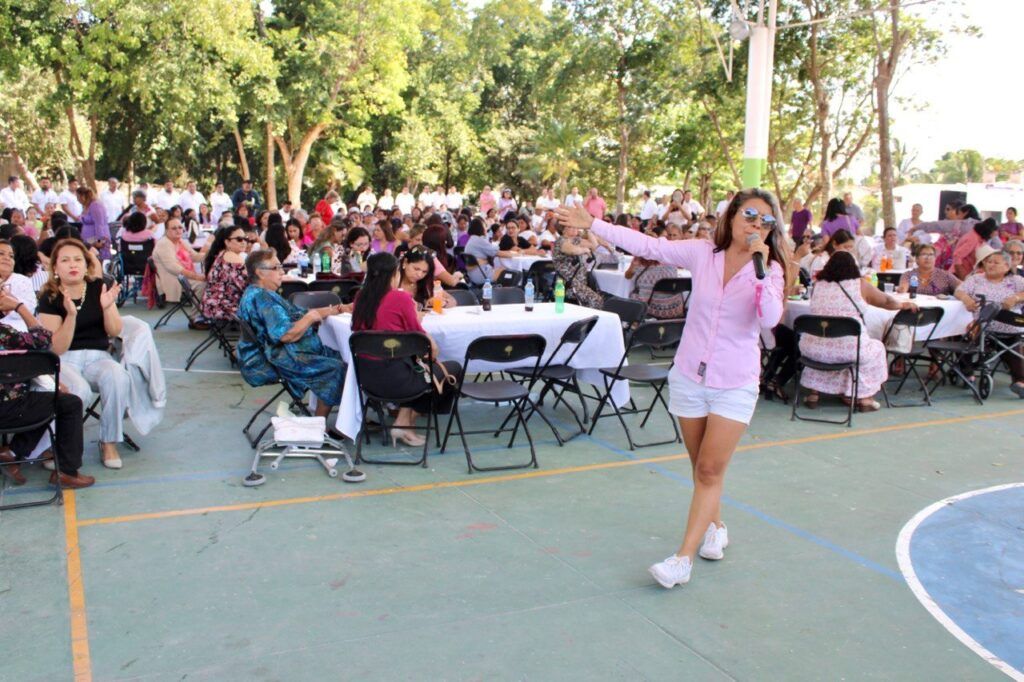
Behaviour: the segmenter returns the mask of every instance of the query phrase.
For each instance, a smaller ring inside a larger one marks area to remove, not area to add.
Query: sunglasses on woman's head
[[[770,214],[759,214],[757,210],[753,208],[747,208],[742,211],[742,216],[747,222],[752,224],[760,218],[762,226],[769,229],[775,228],[776,220],[774,216]]]

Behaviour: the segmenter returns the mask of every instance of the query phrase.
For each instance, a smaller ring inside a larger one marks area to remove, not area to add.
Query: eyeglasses
[[[776,220],[774,216],[770,214],[759,214],[757,210],[753,208],[747,208],[742,211],[743,218],[749,223],[752,224],[760,218],[761,224],[764,228],[773,229],[776,224]]]
[[[257,269],[269,271],[283,271],[284,269],[282,265],[278,264],[273,266],[259,266]]]

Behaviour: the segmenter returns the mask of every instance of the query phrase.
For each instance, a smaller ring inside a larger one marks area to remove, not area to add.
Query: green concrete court
[[[1008,392],[1004,374],[984,408],[957,389],[942,389],[934,406],[856,415],[853,428],[790,422],[787,406],[763,401],[727,476],[724,516],[732,540],[723,562],[698,561],[690,584],[667,592],[652,582],[645,568],[674,550],[681,536],[690,490],[689,465],[679,444],[629,452],[615,420],[604,420],[596,433],[558,448],[540,421],[533,422],[541,469],[468,476],[460,447],[430,458],[429,469],[364,466],[369,480],[355,486],[328,477],[314,465],[292,465],[270,473],[262,489],[240,485],[252,454],[239,429],[269,389],[250,390],[214,350],[205,354],[192,372],[175,371],[200,337],[177,318],[157,334],[173,398],[160,430],[141,439],[142,454],[124,453],[125,469],[116,473],[99,467],[95,422],[86,427],[86,472],[98,476],[97,486],[70,496],[67,504],[0,514],[0,679],[14,681],[83,679],[209,680],[736,679],[743,680],[900,679],[997,680],[1004,676],[952,636],[918,602],[900,574],[894,548],[899,531],[918,511],[943,497],[1024,479],[1024,403]],[[3,490],[4,501],[22,500],[45,481],[44,472],[32,470],[28,487]],[[643,437],[664,436],[668,427],[663,417],[645,430]],[[527,455],[495,448],[483,463]],[[472,421],[492,420],[492,408],[473,406]],[[123,311],[153,321],[157,316],[130,304]],[[473,439],[482,448],[496,446],[487,436]]]

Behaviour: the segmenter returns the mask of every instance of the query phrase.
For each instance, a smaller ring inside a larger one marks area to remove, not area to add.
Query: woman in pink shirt
[[[585,228],[636,256],[691,270],[693,287],[684,333],[669,376],[670,412],[678,418],[693,469],[694,489],[683,543],[676,553],[650,568],[651,575],[666,589],[689,581],[693,558],[699,549],[705,559],[720,560],[729,538],[720,517],[720,501],[726,467],[754,412],[758,393],[760,369],[759,330],[774,328],[782,317],[788,258],[786,242],[781,232],[782,214],[775,196],[757,188],[740,191],[730,202],[716,229],[714,241],[704,240],[671,241],[655,238],[593,218],[584,208],[557,208],[559,222]],[[757,280],[752,260],[756,252],[765,260],[766,278]]]

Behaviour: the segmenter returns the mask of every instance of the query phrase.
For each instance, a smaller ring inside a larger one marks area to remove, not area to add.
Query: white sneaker
[[[724,525],[719,528],[712,522],[709,526],[705,534],[702,545],[699,551],[699,555],[703,558],[709,560],[721,560],[724,556],[724,550],[728,545],[728,534],[727,529]]]
[[[663,561],[653,565],[649,568],[649,572],[652,576],[663,588],[670,589],[678,584],[686,584],[690,579],[692,565],[689,557],[680,557],[673,555]]]

